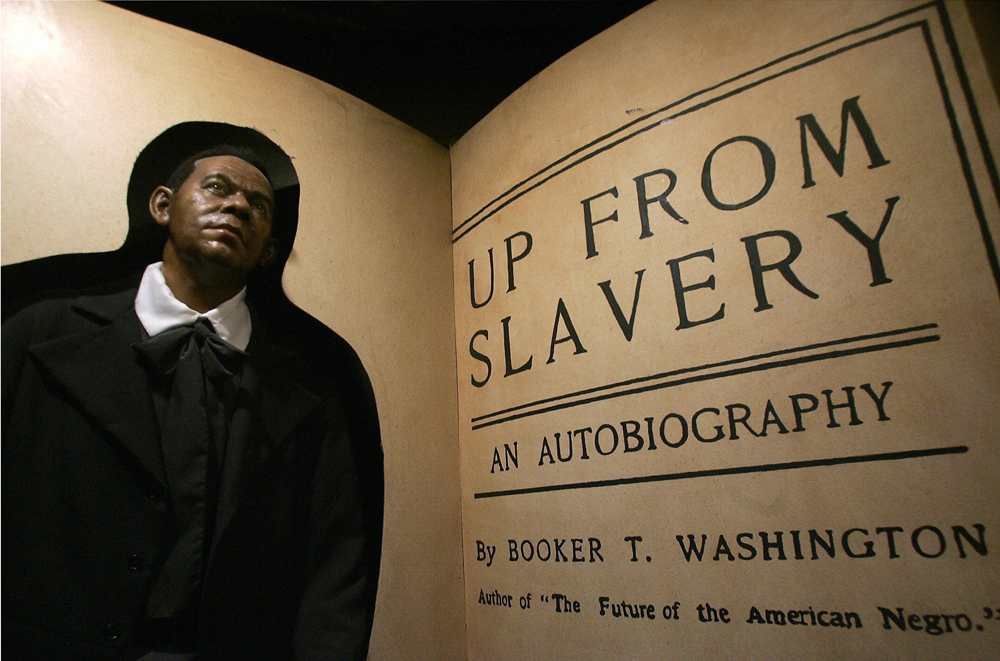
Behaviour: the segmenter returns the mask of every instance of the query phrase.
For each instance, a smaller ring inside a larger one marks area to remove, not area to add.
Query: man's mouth
[[[243,238],[242,230],[238,226],[227,223],[220,223],[209,226],[207,229],[222,231],[233,236],[237,239],[242,242]]]

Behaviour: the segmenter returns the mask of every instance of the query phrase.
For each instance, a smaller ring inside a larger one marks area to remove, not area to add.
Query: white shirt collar
[[[161,269],[162,261],[147,266],[138,289],[135,304],[135,311],[141,323],[149,335],[153,336],[172,328],[193,324],[200,317],[208,318],[221,338],[241,350],[246,350],[251,333],[251,322],[249,310],[245,302],[246,291],[245,287],[235,296],[203,315],[198,313],[176,298],[166,283]]]

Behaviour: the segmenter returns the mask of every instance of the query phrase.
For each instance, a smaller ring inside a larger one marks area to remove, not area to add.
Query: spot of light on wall
[[[36,0],[29,2],[5,2],[0,5],[0,51],[2,55],[4,100],[17,102],[28,86],[28,77],[40,67],[48,67],[64,61],[66,56],[63,39],[48,3]]]

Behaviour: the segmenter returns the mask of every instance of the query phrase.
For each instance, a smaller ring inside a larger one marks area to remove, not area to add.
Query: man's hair
[[[195,170],[197,161],[206,158],[221,156],[233,156],[245,161],[259,170],[274,189],[274,184],[261,157],[255,152],[248,148],[229,145],[221,145],[199,152],[189,157],[174,169],[164,185],[171,190],[176,192],[185,181]]]

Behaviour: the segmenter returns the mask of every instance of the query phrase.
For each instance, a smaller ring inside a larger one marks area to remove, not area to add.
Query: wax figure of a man
[[[271,343],[244,300],[248,276],[275,258],[273,187],[263,167],[251,153],[227,147],[190,158],[150,197],[150,214],[169,231],[161,263],[148,266],[136,291],[39,303],[14,316],[3,328],[3,646],[4,658],[61,660],[86,659],[356,659],[366,646],[364,536],[355,469],[342,411],[329,386],[311,372],[309,357]]]

